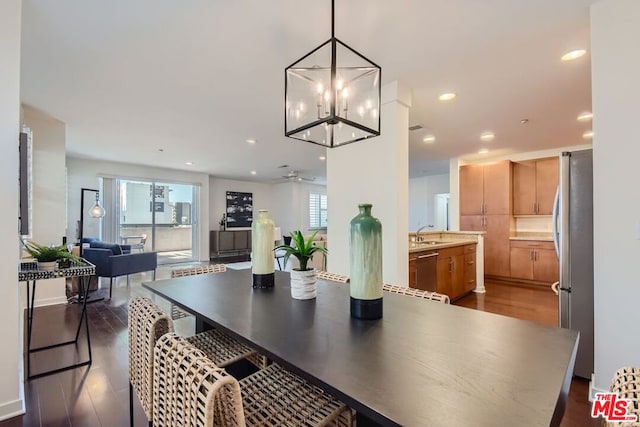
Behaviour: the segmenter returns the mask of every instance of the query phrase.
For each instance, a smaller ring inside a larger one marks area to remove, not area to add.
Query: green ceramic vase
[[[360,319],[378,319],[382,317],[383,300],[382,287],[383,282],[382,275],[382,226],[380,221],[371,215],[372,204],[360,204],[358,215],[351,220],[350,227],[350,306],[351,316]]]
[[[268,288],[274,286],[274,255],[273,251],[275,242],[274,237],[274,222],[269,218],[267,210],[259,210],[258,217],[252,223],[252,286],[258,288]]]

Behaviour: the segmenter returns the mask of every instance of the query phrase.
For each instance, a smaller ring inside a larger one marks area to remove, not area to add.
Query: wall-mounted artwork
[[[231,191],[226,191],[226,220],[227,228],[251,227],[253,214],[252,193],[237,192]]]

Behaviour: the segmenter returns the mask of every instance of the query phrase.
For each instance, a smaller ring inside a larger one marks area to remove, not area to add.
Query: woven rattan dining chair
[[[347,276],[341,275],[334,273],[329,272],[320,270],[316,270],[316,277],[319,279],[344,283],[348,283],[351,279]]]
[[[225,272],[226,268],[225,264],[210,264],[208,265],[200,266],[178,269],[173,269],[171,272],[171,276],[172,278],[203,274],[216,273],[221,272]]]
[[[164,313],[148,298],[135,298],[130,302],[128,323],[129,335],[130,425],[133,426],[133,391],[135,390],[144,410],[148,420],[152,420],[153,413],[152,400],[153,363],[153,349],[156,342],[161,335],[174,330],[173,321],[170,316]],[[247,359],[253,363],[259,368],[266,366],[266,358],[247,346],[214,329],[184,339],[199,349],[219,367],[225,367],[242,359]]]
[[[128,321],[129,402],[130,426],[134,426],[133,415],[133,390],[138,397],[148,420],[152,420],[153,351],[156,341],[163,335],[174,330],[172,319],[164,313],[150,300],[146,298],[135,298],[129,304]]]
[[[449,304],[451,299],[447,295],[434,292],[425,291],[423,290],[393,285],[383,284],[383,291],[387,291],[387,292],[416,297],[444,303]]]
[[[351,409],[328,394],[274,364],[245,378],[239,382],[214,364],[201,352],[185,340],[172,334],[166,334],[157,341],[154,362],[154,383],[153,404],[155,408],[153,422],[155,427],[220,426],[352,426],[353,420]]]

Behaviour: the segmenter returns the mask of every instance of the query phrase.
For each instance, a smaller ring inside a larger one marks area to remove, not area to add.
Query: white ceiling
[[[230,1],[194,0],[87,0],[23,1],[22,101],[67,123],[67,150],[70,155],[205,172],[229,178],[269,181],[284,174],[277,166],[285,164],[307,176],[325,177],[324,148],[283,137],[284,68],[330,37],[330,0],[238,0]],[[560,63],[561,54],[578,47],[589,49],[589,5],[596,0],[336,0],[336,36],[382,67],[383,84],[398,79],[414,90],[409,124],[422,124],[426,130],[410,132],[410,177],[447,172],[449,156],[473,159],[480,147],[488,147],[492,154],[504,154],[585,143],[580,135],[591,126],[574,120],[580,112],[591,109],[590,66],[589,55],[570,63]],[[437,100],[437,95],[446,89],[459,93],[455,101],[446,104]],[[495,141],[481,145],[478,136],[486,129],[496,133]],[[428,131],[437,137],[435,144],[427,145],[421,140]],[[251,137],[259,142],[253,145],[244,142]]]

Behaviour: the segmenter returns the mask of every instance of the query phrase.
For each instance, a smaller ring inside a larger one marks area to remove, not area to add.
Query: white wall
[[[33,228],[31,232],[33,241],[47,245],[51,244],[60,245],[65,234],[66,225],[65,221],[66,189],[65,151],[66,141],[66,124],[30,107],[23,106],[23,123],[31,129],[33,137],[33,173],[32,177],[33,189]],[[36,288],[35,305],[39,306],[66,303],[65,284],[65,278],[46,280]],[[23,296],[27,292],[22,285]],[[27,304],[25,299],[23,306]]]
[[[272,185],[272,209],[274,221],[277,227],[281,227],[282,235],[289,235],[290,231],[300,230],[305,234],[313,233],[309,228],[309,193],[326,194],[326,188],[324,185],[295,182],[287,182]],[[324,234],[324,231],[319,231],[319,234]],[[332,203],[327,199],[328,204]]]
[[[409,179],[409,231],[415,231],[422,226],[435,224],[435,194],[449,193],[449,174],[435,175]]]
[[[140,165],[67,157],[68,197],[67,234],[69,241],[75,241],[75,231],[80,209],[81,188],[88,188],[99,189],[99,177],[114,177],[149,180],[165,181],[188,184],[199,185],[200,189],[200,203],[198,211],[199,223],[195,224],[200,241],[198,247],[194,249],[194,256],[203,261],[209,261],[209,175],[201,173],[152,167]],[[91,193],[85,193],[85,200]]]
[[[219,230],[219,222],[226,211],[226,191],[247,192],[253,194],[253,206],[254,216],[256,216],[258,210],[265,209],[270,211],[269,217],[275,221],[272,212],[272,185],[263,183],[224,179],[211,176],[209,180],[210,184],[209,189],[210,213],[209,224],[210,230]]]
[[[2,345],[0,358],[0,420],[24,413],[22,386],[22,341],[23,333],[17,276],[17,268],[19,255],[18,232],[18,144],[20,120],[20,46],[21,24],[21,0],[5,0],[0,3],[0,70],[0,141],[2,152],[0,159],[0,199],[5,207],[0,210],[0,235],[4,236],[6,244],[0,245],[0,299],[2,306],[0,313],[0,341]]]
[[[640,255],[640,200],[638,186],[640,180],[638,130],[637,122],[640,115],[640,57],[637,52],[640,38],[640,3],[636,0],[605,0],[593,5],[591,11],[592,102],[594,117],[594,276],[595,298],[595,387],[607,390],[615,370],[626,365],[640,366],[640,340],[636,331],[640,321],[638,306],[640,299],[640,271],[637,266]]]
[[[352,218],[358,214],[358,204],[369,203],[373,204],[372,215],[382,222],[383,256],[383,279],[385,283],[408,285],[408,212],[408,109],[410,105],[410,94],[396,82],[385,85],[382,89],[383,95],[381,110],[381,136],[327,151],[328,239],[329,251],[328,270],[340,274],[349,275],[349,224]]]

